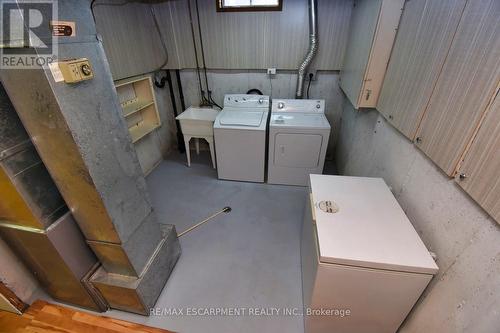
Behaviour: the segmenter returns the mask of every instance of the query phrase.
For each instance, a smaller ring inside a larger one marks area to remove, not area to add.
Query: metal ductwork
[[[0,79],[14,108],[52,179],[70,210],[71,214],[84,237],[82,241],[89,245],[102,265],[88,279],[90,286],[97,289],[112,308],[148,315],[149,309],[153,307],[181,253],[174,225],[162,225],[153,210],[145,179],[122,112],[102,43],[96,36],[96,30],[88,1],[58,1],[58,16],[76,23],[79,33],[72,37],[57,37],[57,58],[59,63],[69,59],[85,58],[91,66],[95,75],[84,82],[74,83],[56,80],[50,68],[38,67],[29,70],[14,68],[0,70]],[[42,25],[36,35],[49,46],[54,37],[48,24]],[[41,47],[35,45],[32,51],[36,56],[46,51]]]
[[[29,137],[21,123],[2,85],[0,85],[0,236],[11,248],[38,280],[47,293],[59,301],[80,306],[97,311],[105,311],[108,307],[105,300],[89,283],[89,276],[93,274],[99,266],[98,261],[86,243],[72,216],[35,149]]]
[[[309,6],[309,46],[308,51],[304,59],[300,65],[298,69],[297,85],[296,92],[296,99],[303,99],[303,93],[304,79],[308,68],[310,64],[314,58],[317,52],[319,40],[318,41],[317,24],[317,0],[308,0]]]

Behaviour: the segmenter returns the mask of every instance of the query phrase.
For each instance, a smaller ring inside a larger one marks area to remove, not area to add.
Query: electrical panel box
[[[66,83],[74,83],[82,81],[91,79],[94,77],[93,70],[89,61],[87,58],[81,58],[75,59],[65,60],[58,62],[59,69]]]
[[[355,108],[372,108],[376,106],[398,27],[404,4],[404,0],[356,0],[350,23],[350,33],[343,65],[340,75],[340,86]]]

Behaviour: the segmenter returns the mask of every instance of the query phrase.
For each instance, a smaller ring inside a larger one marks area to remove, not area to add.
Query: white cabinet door
[[[403,0],[356,0],[351,20],[349,38],[340,78],[340,85],[355,108],[366,107],[372,108],[376,106],[395,37],[404,2]]]

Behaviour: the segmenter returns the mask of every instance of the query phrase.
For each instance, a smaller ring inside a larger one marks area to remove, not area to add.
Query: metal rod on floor
[[[198,227],[212,219],[219,215],[223,213],[228,213],[232,210],[231,207],[224,207],[223,209],[208,217],[202,221],[184,231],[177,235],[178,237],[179,238],[184,235]]]

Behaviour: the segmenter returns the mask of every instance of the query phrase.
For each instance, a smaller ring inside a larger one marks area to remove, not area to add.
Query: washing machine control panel
[[[227,94],[224,98],[224,107],[255,108],[268,108],[270,103],[269,100],[269,96],[262,95],[242,94]]]
[[[310,99],[274,99],[272,102],[272,112],[286,112],[309,113],[324,113],[325,107],[325,101],[320,99],[316,100]]]

